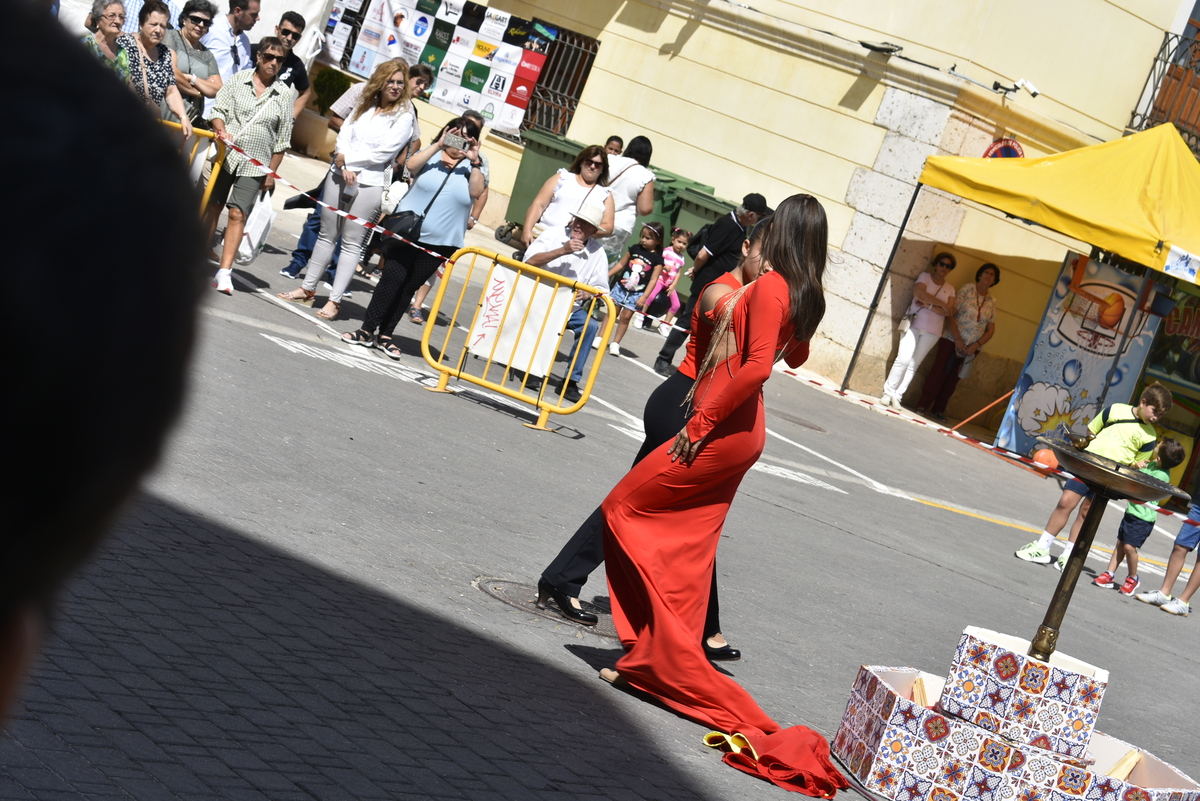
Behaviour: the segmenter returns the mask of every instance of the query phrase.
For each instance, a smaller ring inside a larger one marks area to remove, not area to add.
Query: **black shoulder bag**
[[[419,213],[412,210],[408,210],[391,215],[384,219],[381,224],[385,229],[413,243],[419,241],[423,222],[426,216],[442,190],[462,160],[460,159],[451,166],[447,175],[423,211]]]

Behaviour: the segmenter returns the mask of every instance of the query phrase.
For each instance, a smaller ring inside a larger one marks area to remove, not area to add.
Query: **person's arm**
[[[701,247],[693,261],[693,267],[685,272],[688,277],[692,277],[700,272],[709,259],[711,254],[706,247]]]
[[[523,244],[527,247],[534,241],[533,230],[551,201],[560,176],[556,173],[546,180],[534,199],[526,213],[522,233]]]
[[[178,64],[175,52],[172,49],[172,67],[175,78],[177,88],[182,95],[189,97],[196,97],[201,96],[200,90],[194,83],[194,76],[182,72]]]
[[[654,190],[655,182],[651,179],[639,193],[635,202],[637,213],[642,216],[650,214],[653,210],[654,198]]]
[[[993,337],[995,325],[993,321],[989,321],[984,332],[976,342],[970,344],[965,350],[970,354],[977,354],[988,341]]]
[[[601,225],[593,235],[597,238],[607,237],[613,233],[615,225],[615,202],[610,192],[606,198],[604,204],[604,212]]]
[[[713,323],[709,320],[708,316],[717,305],[721,298],[737,290],[724,282],[713,282],[706,286],[701,293],[698,303],[700,319],[704,324],[713,327]]]
[[[293,106],[293,119],[298,118],[307,105],[313,94],[311,82],[299,95],[296,99]]]
[[[344,164],[352,168],[365,169],[390,162],[411,138],[412,124],[412,113],[406,113],[393,125],[389,125],[385,134],[369,143],[361,139],[357,144],[351,144],[351,132],[358,126],[369,126],[376,120],[367,118],[365,114],[357,118],[342,129],[337,138],[337,151]]]
[[[472,229],[478,221],[487,202],[491,190],[485,185],[483,191],[475,201],[470,212],[468,224],[468,230]]]
[[[610,279],[624,270],[628,263],[630,254],[627,250],[618,261],[608,272],[608,276]]]
[[[206,98],[214,98],[223,85],[222,79],[219,73],[215,73],[207,78],[200,78],[194,75],[188,75],[193,87],[197,90],[198,94]]]
[[[564,244],[557,248],[537,252],[532,255],[526,254],[525,263],[534,266],[543,266],[556,259],[568,254],[575,253],[581,250],[586,246],[586,242],[580,242],[573,239],[568,239]]]
[[[187,140],[192,134],[192,127],[186,106],[176,84],[173,83],[167,86],[164,97],[164,102],[173,114],[179,119],[183,138]],[[176,54],[168,49],[173,74],[177,72]]]
[[[290,147],[293,128],[293,119],[290,115],[290,111],[285,102],[280,102],[280,121],[278,134],[270,164],[270,171],[277,173],[285,152]],[[272,191],[274,187],[274,179],[271,175],[267,175],[261,188],[265,191]]]

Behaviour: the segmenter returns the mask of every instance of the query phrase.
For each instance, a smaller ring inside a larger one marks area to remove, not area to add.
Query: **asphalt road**
[[[355,328],[371,286],[356,279],[342,319],[324,327],[307,310],[274,302],[269,295],[298,285],[277,275],[287,256],[271,251],[237,274],[234,297],[207,293],[187,412],[144,496],[64,598],[61,618],[0,749],[0,799],[98,796],[145,798],[779,798],[782,791],[726,768],[699,740],[706,729],[608,687],[595,674],[619,655],[615,641],[481,592],[480,577],[531,586],[560,545],[626,470],[637,447],[642,405],[660,379],[649,369],[662,337],[631,329],[621,358],[605,358],[592,400],[576,415],[552,418],[556,433],[530,431],[531,414],[484,392],[432,393],[433,372],[418,354],[419,326],[401,322],[401,363],[342,345],[335,334]],[[746,658],[724,666],[781,722],[807,724],[832,738],[860,664],[913,666],[944,676],[963,627],[972,625],[1029,638],[1039,623],[1060,574],[1011,556],[1044,525],[1060,487],[968,445],[777,373],[765,388],[770,434],[759,468],[746,475],[718,552],[724,633]],[[1063,627],[1058,649],[1112,673],[1097,727],[1200,776],[1200,755],[1187,744],[1199,617],[1183,619],[1081,582]],[[1165,561],[1175,531],[1172,523],[1146,545],[1147,562]],[[1121,512],[1113,507],[1101,527],[1098,544],[1112,546]],[[603,601],[607,586],[597,573],[583,595]],[[280,228],[272,242],[284,251],[295,240]],[[1152,564],[1143,573],[1144,589],[1158,587]],[[1093,556],[1088,579],[1104,566]]]

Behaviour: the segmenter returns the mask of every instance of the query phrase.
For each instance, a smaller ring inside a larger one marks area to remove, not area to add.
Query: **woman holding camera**
[[[485,189],[478,140],[481,130],[479,125],[466,116],[448,122],[433,144],[412,155],[406,163],[414,178],[413,184],[396,209],[396,217],[408,212],[423,216],[416,247],[387,236],[382,245],[383,265],[381,278],[374,292],[362,325],[357,331],[344,333],[342,339],[351,344],[372,348],[378,331],[378,346],[391,358],[399,359],[402,353],[393,340],[392,333],[410,304],[415,291],[430,278],[440,264],[462,246],[472,205]]]
[[[411,107],[407,65],[402,59],[386,61],[375,69],[350,117],[343,124],[337,138],[337,153],[323,187],[323,196],[329,203],[336,197],[338,208],[362,220],[373,220],[379,208],[385,185],[385,173],[412,136],[414,116]],[[358,263],[368,231],[364,226],[346,220],[331,209],[322,208],[320,233],[306,272],[305,281],[299,289],[279,294],[281,298],[303,303],[312,302],[317,285],[331,261],[336,239],[340,237],[342,248],[329,301],[316,315],[329,321],[338,317],[342,298]]]

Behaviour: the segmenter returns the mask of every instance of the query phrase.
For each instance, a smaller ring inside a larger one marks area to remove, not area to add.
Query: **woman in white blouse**
[[[338,208],[360,219],[373,220],[378,210],[385,185],[385,172],[394,162],[399,152],[412,138],[414,117],[411,106],[407,63],[396,58],[380,65],[366,84],[358,104],[339,132],[335,159],[324,184],[323,195],[327,202],[338,197]],[[303,303],[311,302],[318,283],[329,265],[337,236],[342,236],[342,248],[329,301],[316,315],[325,319],[336,319],[340,310],[340,303],[359,260],[368,229],[323,208],[320,233],[301,288],[278,296]]]
[[[635,136],[629,143],[622,155],[608,156],[610,177],[607,184],[614,200],[614,232],[602,240],[610,264],[616,262],[623,255],[638,216],[650,214],[654,203],[655,175],[648,167],[652,154],[652,144],[646,136]]]

